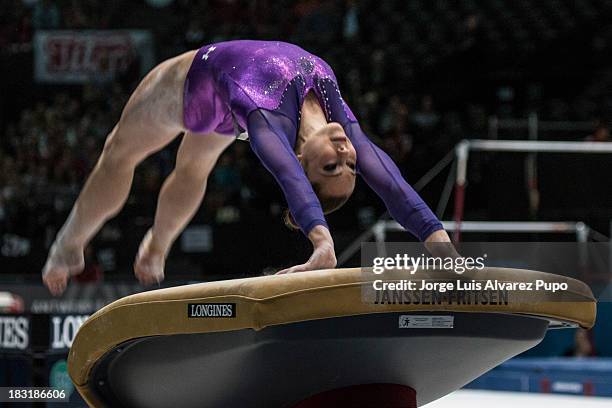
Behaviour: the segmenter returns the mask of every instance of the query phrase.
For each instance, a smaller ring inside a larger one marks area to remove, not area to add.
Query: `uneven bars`
[[[542,222],[500,221],[464,221],[459,224],[462,231],[467,232],[498,232],[521,233],[574,233],[583,231],[589,227],[582,222]],[[378,224],[387,231],[403,231],[404,229],[400,224],[394,221],[380,221]],[[441,221],[445,229],[453,231],[457,229],[458,223],[454,221]]]
[[[453,215],[455,222],[461,223],[463,216],[465,201],[465,188],[467,176],[467,165],[469,157],[469,151],[483,151],[549,153],[580,153],[584,154],[591,153],[607,154],[612,153],[612,142],[541,141],[529,140],[518,141],[512,140],[502,140],[464,139],[454,147],[457,160],[457,172],[455,186],[455,205]],[[460,238],[460,232],[464,229],[458,227],[453,235],[454,242],[459,242]]]
[[[576,153],[612,153],[612,142],[587,142],[565,141],[544,141],[526,140],[522,141],[506,140],[492,140],[475,139],[471,140],[465,140],[468,150],[481,151],[521,152]]]

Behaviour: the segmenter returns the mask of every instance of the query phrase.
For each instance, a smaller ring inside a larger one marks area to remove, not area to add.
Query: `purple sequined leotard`
[[[338,122],[343,126],[357,153],[357,171],[374,191],[383,199],[390,213],[403,227],[422,240],[443,226],[414,190],[407,183],[390,157],[370,141],[361,129],[355,117],[341,96],[333,70],[325,61],[295,45],[283,42],[239,40],[207,45],[198,50],[186,79],[184,93],[184,125],[191,131],[201,133],[213,132],[237,135],[246,130],[253,150],[263,164],[273,175],[282,188],[292,215],[305,234],[318,224],[327,226],[319,201],[294,152],[302,104],[307,93],[312,90],[318,98],[329,122]]]

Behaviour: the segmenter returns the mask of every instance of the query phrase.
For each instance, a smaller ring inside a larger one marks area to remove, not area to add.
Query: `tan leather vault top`
[[[387,271],[384,277],[386,282],[416,278],[431,281],[445,281],[496,280],[500,282],[533,282],[538,279],[547,282],[567,283],[568,290],[554,293],[546,291],[530,292],[510,292],[507,304],[410,304],[392,303],[376,304],[365,302],[362,297],[362,288],[381,276],[366,274],[359,268],[349,268],[307,272],[285,275],[259,277],[204,283],[151,291],[128,296],[104,307],[90,317],[80,329],[69,353],[69,374],[82,394],[90,394],[87,385],[89,374],[93,366],[104,354],[125,341],[147,336],[213,332],[246,329],[260,330],[268,326],[318,319],[355,315],[392,312],[439,311],[529,314],[577,324],[588,329],[595,323],[596,304],[591,291],[587,285],[575,279],[534,271],[499,268],[486,268],[480,271],[470,271],[460,276],[451,272],[435,271],[418,271],[416,275],[410,277],[405,272]],[[235,303],[236,316],[230,319],[216,318],[188,318],[188,303]]]

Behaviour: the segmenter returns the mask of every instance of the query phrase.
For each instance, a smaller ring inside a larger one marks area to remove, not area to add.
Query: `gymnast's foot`
[[[42,272],[42,278],[44,283],[52,294],[55,296],[61,295],[65,289],[70,276],[81,273],[84,267],[84,260],[83,249],[79,247],[70,247],[62,245],[56,241],[52,245],[46,262]]]
[[[134,264],[134,272],[136,277],[143,285],[148,286],[155,283],[159,283],[164,280],[165,251],[158,248],[153,242],[153,237],[152,230],[149,230],[146,234],[141,243]]]

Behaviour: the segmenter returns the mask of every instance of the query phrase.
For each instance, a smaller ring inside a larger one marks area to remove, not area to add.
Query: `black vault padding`
[[[415,313],[390,313],[332,318],[268,327],[260,331],[247,329],[227,332],[146,337],[127,342],[107,353],[92,370],[89,380],[98,396],[109,407],[128,407],[165,408],[169,407],[272,408],[291,407],[308,397],[322,392],[352,385],[383,383],[405,385],[415,389],[419,407],[457,389],[504,361],[534,346],[542,340],[549,325],[549,320],[530,316],[493,313],[419,312]],[[402,315],[454,316],[454,327],[429,329],[400,328],[399,322]]]

